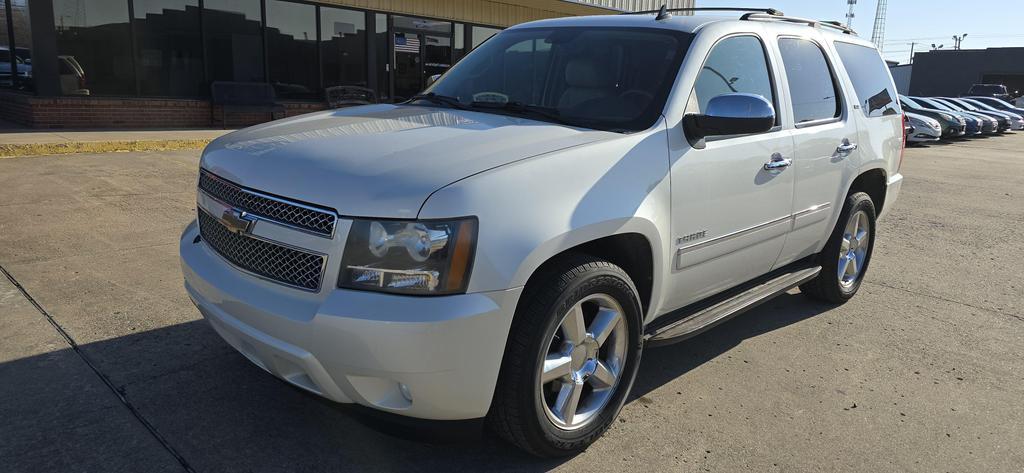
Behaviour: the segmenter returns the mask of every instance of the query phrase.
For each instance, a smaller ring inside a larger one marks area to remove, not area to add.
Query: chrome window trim
[[[323,288],[323,282],[327,266],[328,256],[327,254],[299,247],[285,243],[261,237],[251,234],[242,234],[241,237],[248,238],[283,247],[292,250],[320,257],[321,261],[320,274],[317,283],[317,289],[312,289],[295,285],[265,276],[251,271],[239,266],[231,261],[212,246],[208,244],[204,245],[214,254],[230,266],[245,274],[279,285],[311,293],[319,293]],[[204,209],[198,206],[197,210],[205,214],[216,222],[217,218]],[[201,221],[197,218],[196,223],[199,230],[200,238],[202,235]],[[205,237],[200,240],[205,242]]]
[[[335,235],[339,218],[338,212],[326,208],[313,206],[288,199],[275,196],[241,186],[232,182],[204,169],[200,169],[201,174],[235,188],[242,192],[260,197],[266,199],[312,211],[327,214],[333,218],[332,229],[330,234],[319,232],[293,224],[252,212],[247,209],[241,209],[261,220],[284,226],[299,231],[320,237],[329,239],[333,239]],[[229,207],[238,208],[237,206],[227,203],[211,194],[200,187],[197,182],[197,190],[204,193],[207,196]]]

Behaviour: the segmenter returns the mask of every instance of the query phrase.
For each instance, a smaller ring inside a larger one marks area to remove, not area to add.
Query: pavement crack
[[[69,346],[119,400],[167,452],[175,458],[186,472],[194,473],[195,471],[181,454],[174,449],[162,434],[141,413],[127,398],[124,392],[113,384],[109,377],[101,371],[67,332],[27,291],[1,264],[0,271],[50,324]]]
[[[931,294],[924,293],[883,283],[871,281],[863,281],[866,283],[904,292],[915,295],[957,304],[979,310],[1010,317],[1018,320],[1024,322],[1024,316],[1012,313],[1004,312],[959,301]]]

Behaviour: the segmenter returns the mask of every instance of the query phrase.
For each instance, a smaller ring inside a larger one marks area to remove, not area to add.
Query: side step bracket
[[[681,317],[676,321],[658,328],[652,332],[645,335],[645,341],[648,346],[665,345],[679,342],[696,335],[732,318],[816,277],[821,271],[820,265],[808,268],[802,268],[773,277],[765,282],[752,287],[729,298]]]

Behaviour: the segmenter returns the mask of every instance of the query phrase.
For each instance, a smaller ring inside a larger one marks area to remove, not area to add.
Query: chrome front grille
[[[270,280],[309,291],[316,291],[320,289],[325,264],[326,256],[312,253],[232,232],[204,211],[200,209],[198,216],[200,231],[203,240],[214,250],[234,265],[244,270]]]
[[[199,181],[199,188],[211,196],[223,202],[253,215],[328,237],[332,236],[336,224],[337,216],[331,211],[324,209],[318,209],[308,205],[289,201],[244,188],[201,169]]]

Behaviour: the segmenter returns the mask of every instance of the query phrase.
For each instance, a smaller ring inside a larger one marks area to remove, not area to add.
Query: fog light
[[[412,396],[409,387],[403,383],[398,383],[400,392],[402,395],[407,401],[412,402]]]

